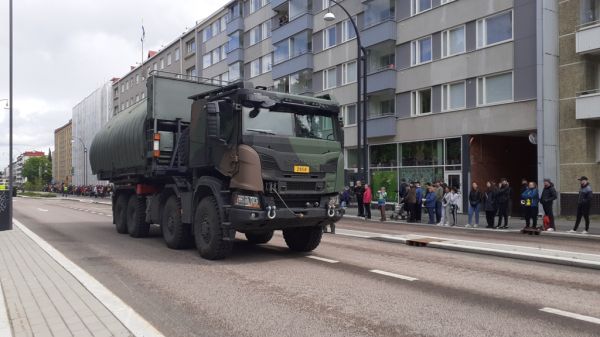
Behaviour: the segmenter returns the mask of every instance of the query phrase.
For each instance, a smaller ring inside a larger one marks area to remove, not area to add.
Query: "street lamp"
[[[87,186],[87,148],[85,144],[81,138],[77,137],[73,137],[72,142],[73,143],[75,139],[79,140],[83,148],[84,152],[84,186]]]
[[[357,150],[357,169],[359,177],[366,182],[368,182],[368,157],[367,134],[367,74],[367,53],[366,48],[362,45],[360,33],[353,16],[336,0],[329,0],[340,7],[347,15],[356,33],[357,45],[357,56],[356,60],[357,66]],[[337,19],[335,14],[331,12],[329,7],[327,13],[323,16],[324,21],[331,22]],[[362,88],[361,85],[361,59],[363,64],[362,73]]]

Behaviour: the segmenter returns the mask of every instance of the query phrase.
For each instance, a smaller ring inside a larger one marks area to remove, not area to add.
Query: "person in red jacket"
[[[372,192],[370,186],[367,184],[365,184],[365,190],[363,195],[364,213],[366,219],[371,219],[371,210]]]

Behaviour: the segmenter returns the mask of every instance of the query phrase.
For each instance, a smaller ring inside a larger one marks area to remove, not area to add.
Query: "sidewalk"
[[[555,221],[557,232],[562,232],[561,235],[566,235],[566,232],[572,229],[574,224],[574,220],[567,220],[564,218],[557,218]],[[525,223],[520,217],[509,217],[509,229],[516,230],[524,227]],[[464,227],[468,220],[468,214],[458,214],[457,221],[457,226]],[[590,234],[600,235],[600,224],[596,223],[592,220],[590,224]],[[486,229],[486,225],[485,213],[480,213],[480,221],[478,229]],[[358,216],[357,208],[351,206],[346,209],[346,214],[352,216]],[[372,208],[372,219],[377,220],[379,219],[379,210]],[[388,222],[408,223],[406,220],[389,221],[389,216],[393,213],[389,209],[386,213],[388,218]],[[424,213],[420,224],[427,225],[427,215]],[[582,220],[578,230],[578,233],[585,229],[585,225]],[[542,225],[542,219],[538,217],[538,226]],[[544,234],[554,234],[551,232],[544,232]],[[496,216],[495,221],[497,225],[498,218]],[[580,234],[571,234],[575,236]]]

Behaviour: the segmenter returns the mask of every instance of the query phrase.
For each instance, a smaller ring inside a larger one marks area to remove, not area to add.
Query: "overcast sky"
[[[53,130],[63,125],[71,118],[71,108],[110,78],[123,76],[141,57],[141,25],[143,20],[146,33],[145,50],[151,49],[156,50],[177,38],[189,27],[193,27],[196,21],[204,19],[230,0],[51,0],[14,0],[14,107],[15,111],[14,158],[25,150],[40,150],[46,152],[53,147]],[[0,99],[8,98],[9,93],[8,84],[8,1],[0,1]],[[8,110],[3,110],[6,102],[0,101],[0,171],[8,165]]]

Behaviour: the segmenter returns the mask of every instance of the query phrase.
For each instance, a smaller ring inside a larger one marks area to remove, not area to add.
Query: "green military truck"
[[[119,113],[96,134],[90,149],[90,161],[93,172],[102,180],[108,180],[115,185],[112,200],[113,221],[118,232],[137,238],[148,236],[150,224],[159,224],[164,240],[170,249],[183,249],[195,245],[202,257],[208,259],[223,259],[231,253],[236,232],[244,233],[248,241],[257,244],[267,243],[272,237],[274,230],[282,230],[285,241],[291,250],[304,252],[314,250],[320,243],[323,227],[339,220],[343,213],[339,207],[338,193],[343,187],[342,130],[338,122],[339,105],[331,100],[279,93],[245,83],[217,86],[206,80],[155,72],[147,80],[147,99]]]

